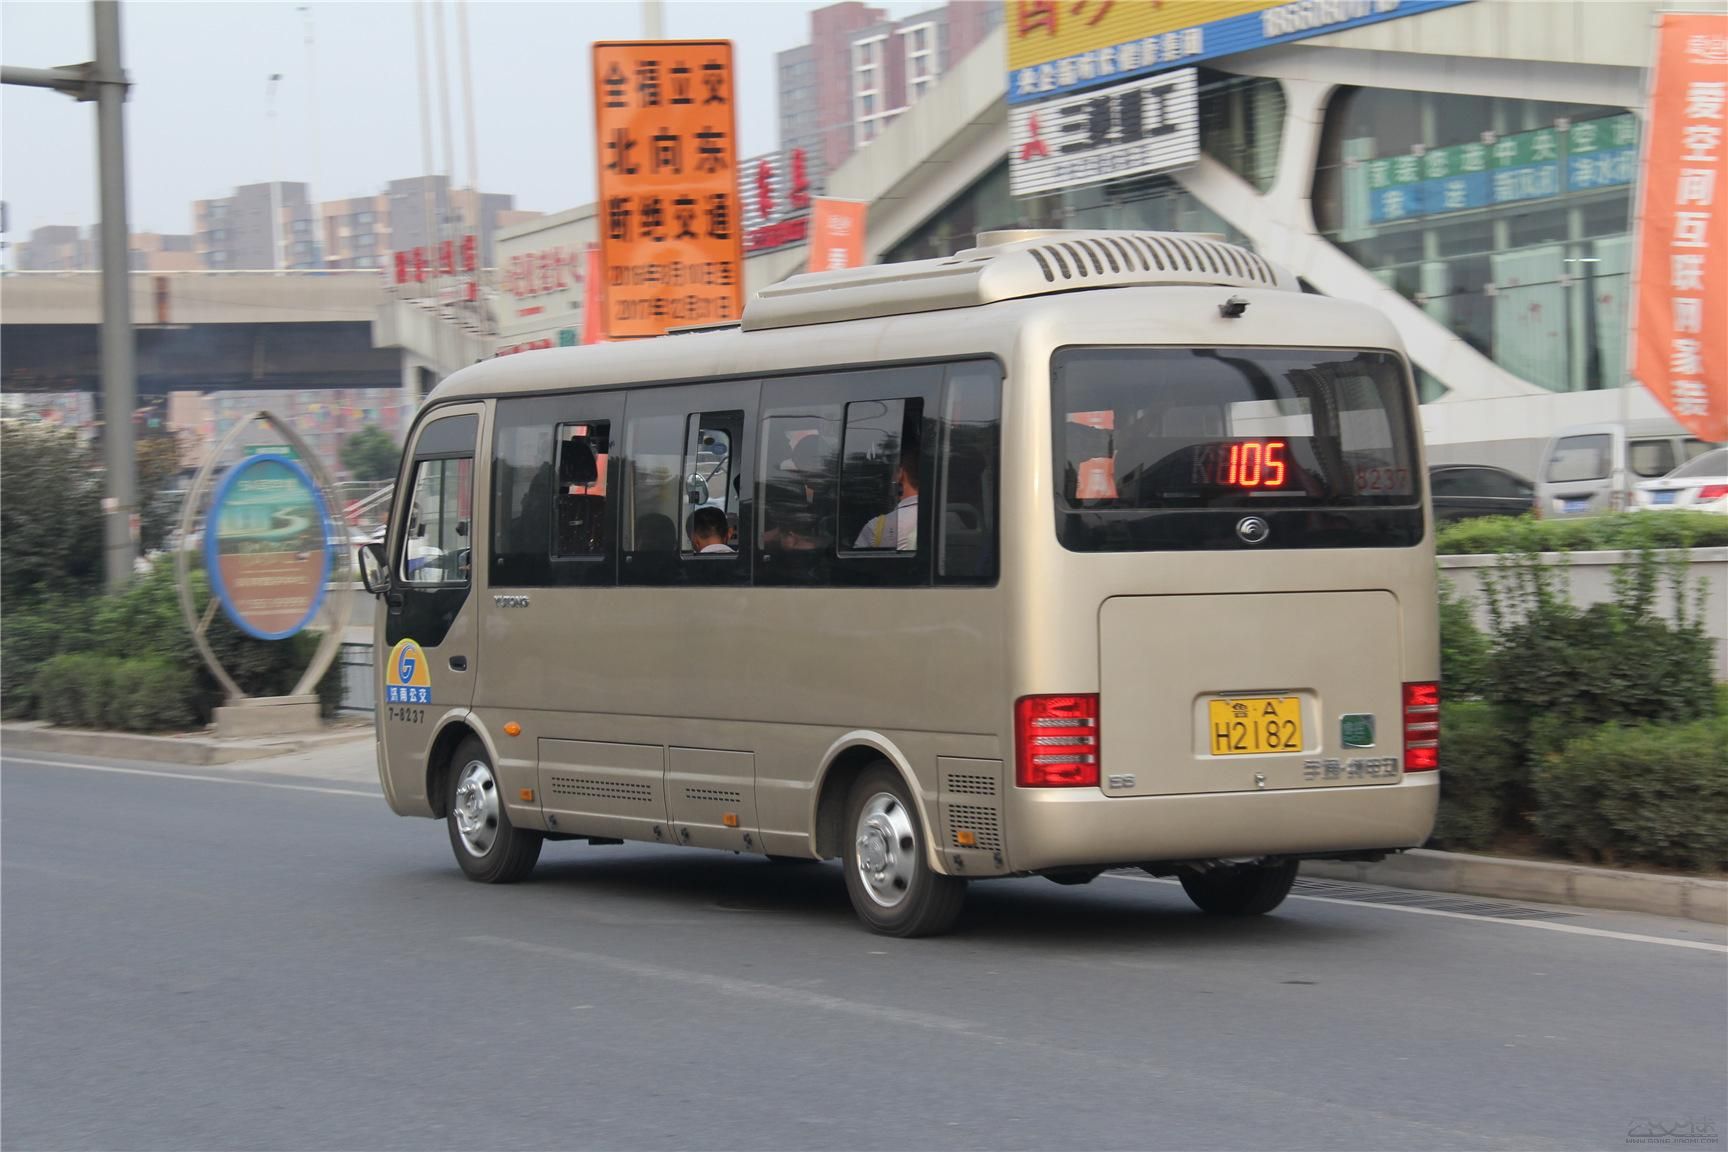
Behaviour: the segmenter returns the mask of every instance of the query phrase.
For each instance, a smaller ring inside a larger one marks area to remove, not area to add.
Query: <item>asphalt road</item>
[[[1269,917],[1237,923],[1201,917],[1174,885],[1123,876],[1073,890],[1035,879],[975,885],[957,934],[929,941],[888,941],[856,926],[836,866],[776,867],[760,860],[671,848],[548,845],[537,873],[520,887],[484,888],[461,879],[439,824],[394,818],[364,780],[132,766],[6,756],[0,794],[0,1136],[4,1148],[822,1148],[1623,1149],[1631,1133],[1690,1123],[1728,1144],[1728,955],[1720,928],[1629,915],[1498,912],[1409,893],[1388,905],[1313,886]]]

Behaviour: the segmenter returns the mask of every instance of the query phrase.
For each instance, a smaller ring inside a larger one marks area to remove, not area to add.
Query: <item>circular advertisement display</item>
[[[316,615],[324,597],[333,564],[332,530],[325,501],[315,480],[295,458],[278,455],[258,455],[239,462],[227,472],[213,496],[205,537],[205,560],[214,593],[230,621],[252,637],[273,640],[289,638],[303,629]]]

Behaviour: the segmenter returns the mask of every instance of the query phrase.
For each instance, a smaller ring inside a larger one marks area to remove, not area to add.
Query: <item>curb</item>
[[[0,745],[7,753],[36,752],[142,761],[185,766],[210,766],[284,756],[351,739],[371,738],[371,730],[356,730],[352,736],[345,733],[320,733],[294,737],[252,740],[226,740],[202,736],[160,736],[53,728],[33,723],[0,725]]]
[[[1623,871],[1552,862],[1530,861],[1417,849],[1374,863],[1334,861],[1303,861],[1300,873],[1312,877],[1552,904],[1643,913],[1715,924],[1728,924],[1728,882],[1681,876]]]

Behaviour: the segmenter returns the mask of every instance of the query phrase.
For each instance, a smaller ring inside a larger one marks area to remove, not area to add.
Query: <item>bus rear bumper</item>
[[[1420,847],[1432,831],[1439,792],[1438,772],[1409,775],[1396,784],[1320,787],[1315,789],[1112,798],[1092,789],[1015,789],[1011,800],[1009,869],[1022,872],[1069,866],[1099,866],[1276,855],[1311,855]]]

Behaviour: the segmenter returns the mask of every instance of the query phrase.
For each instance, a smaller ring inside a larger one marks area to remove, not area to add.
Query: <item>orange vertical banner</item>
[[[1728,102],[1728,15],[1700,13],[1662,13],[1645,133],[1646,139],[1640,183],[1632,373],[1687,428],[1704,440],[1720,443],[1728,438],[1728,215],[1718,207],[1728,190],[1725,106]]]
[[[586,250],[584,270],[583,317],[582,344],[593,344],[607,341],[603,324],[604,294],[602,287],[603,274],[598,244],[590,244]]]
[[[818,198],[813,202],[810,235],[810,271],[819,272],[858,267],[864,263],[864,240],[868,205],[862,202]]]
[[[600,332],[609,339],[658,336],[675,327],[738,321],[743,305],[743,237],[738,186],[732,44],[728,41],[596,42],[593,46],[603,301]]]

